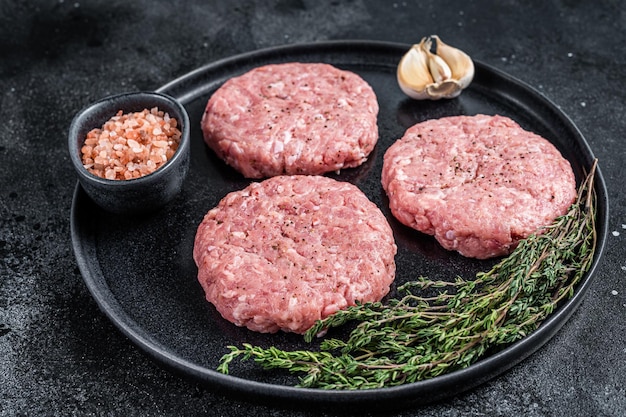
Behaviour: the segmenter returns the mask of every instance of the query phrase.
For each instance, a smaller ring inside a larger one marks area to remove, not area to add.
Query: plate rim
[[[207,383],[219,391],[257,400],[278,399],[304,404],[308,403],[373,407],[385,400],[402,400],[402,405],[431,403],[474,388],[509,370],[537,351],[555,335],[578,308],[594,278],[604,251],[608,227],[609,200],[604,180],[599,165],[596,172],[595,186],[598,203],[605,209],[597,224],[603,228],[597,232],[599,237],[594,262],[577,286],[573,296],[544,321],[540,327],[529,335],[498,352],[480,360],[469,367],[433,378],[399,386],[364,390],[327,390],[312,388],[300,388],[250,380],[232,375],[225,375],[174,355],[146,332],[126,313],[107,286],[98,262],[89,262],[88,243],[80,239],[87,227],[80,222],[80,206],[91,203],[78,182],[75,188],[71,204],[70,225],[73,250],[81,275],[98,306],[120,331],[145,353],[162,365],[178,373],[200,382]],[[328,41],[282,45],[250,51],[219,59],[197,68],[159,87],[155,92],[168,93],[208,71],[231,65],[238,62],[258,59],[271,55],[288,55],[292,52],[314,52],[319,49],[330,50],[329,54],[337,53],[338,48],[376,48],[380,50],[389,49],[386,53],[393,53],[410,48],[408,44],[382,41],[352,40]],[[577,143],[593,156],[592,150],[580,131],[570,118],[542,93],[524,82],[496,68],[475,60],[477,72],[487,71],[522,89],[556,114],[577,136]],[[465,384],[453,393],[438,394],[442,388],[461,384]],[[173,96],[185,103],[185,97]],[[390,404],[385,401],[384,407],[388,409]],[[429,398],[414,398],[421,395]]]

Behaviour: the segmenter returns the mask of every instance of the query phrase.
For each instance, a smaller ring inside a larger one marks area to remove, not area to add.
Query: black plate
[[[514,366],[539,348],[557,332],[579,305],[599,262],[607,232],[608,202],[602,174],[597,172],[595,184],[598,195],[598,221],[599,243],[594,263],[572,298],[563,305],[534,333],[504,350],[483,359],[466,369],[428,380],[397,387],[362,391],[333,391],[295,388],[296,377],[277,371],[263,371],[251,362],[233,365],[232,377],[215,372],[220,357],[227,352],[226,346],[243,342],[289,349],[304,349],[309,347],[300,336],[287,334],[265,335],[254,333],[226,322],[205,299],[196,277],[197,270],[192,259],[193,240],[197,226],[205,213],[227,193],[245,187],[249,182],[214,156],[201,140],[200,121],[207,99],[226,79],[263,64],[293,61],[325,62],[356,72],[371,84],[379,99],[379,142],[369,161],[362,166],[333,176],[357,185],[380,207],[390,220],[399,249],[397,257],[397,283],[413,279],[416,273],[436,277],[473,276],[477,271],[489,268],[493,262],[472,260],[444,250],[432,238],[408,229],[391,218],[380,182],[383,152],[410,126],[423,120],[453,115],[485,113],[506,115],[553,142],[571,163],[579,181],[595,159],[578,129],[554,104],[525,84],[493,68],[477,62],[475,80],[458,99],[432,102],[417,102],[405,97],[397,85],[395,76],[396,64],[409,45],[362,41],[336,41],[274,48],[244,54],[210,64],[169,83],[158,90],[178,98],[188,110],[192,128],[192,158],[189,176],[179,197],[163,209],[146,217],[122,217],[106,213],[93,204],[78,185],[75,192],[71,217],[74,251],[85,282],[100,307],[123,333],[158,362],[184,375],[208,384],[211,388],[248,398],[288,401],[334,406],[389,407],[434,401],[473,388]]]

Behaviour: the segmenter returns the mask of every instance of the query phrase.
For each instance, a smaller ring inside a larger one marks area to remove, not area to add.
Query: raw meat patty
[[[262,66],[229,80],[212,95],[207,104],[201,125],[206,143],[227,163],[249,178],[261,178],[284,174],[320,174],[361,165],[372,151],[378,139],[377,115],[378,103],[372,88],[357,74],[339,69],[327,64],[315,63],[287,63]]]
[[[396,247],[391,228],[381,211],[354,185],[319,176],[275,176],[229,194],[214,208],[207,213],[197,230],[193,255],[198,268],[198,278],[208,299],[227,320],[255,331],[271,333],[279,331],[303,333],[317,321],[358,301],[364,302],[377,301],[386,295],[395,276],[395,261]]]
[[[405,132],[404,136],[390,147],[384,155],[382,183],[387,193],[391,212],[401,223],[435,237],[444,248],[457,251],[465,256],[482,259],[509,254],[520,240],[536,232],[541,226],[551,224],[556,217],[565,213],[576,197],[575,178],[569,163],[550,142],[531,132],[523,130],[514,120],[500,116],[477,115],[451,117],[427,121],[414,125]]]

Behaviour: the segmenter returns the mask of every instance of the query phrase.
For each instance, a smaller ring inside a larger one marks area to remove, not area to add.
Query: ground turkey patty
[[[576,197],[575,179],[570,165],[553,145],[538,135],[522,129],[517,123],[507,117],[478,115],[450,117],[422,122],[409,128],[403,137],[391,146],[384,155],[382,183],[387,193],[392,214],[402,223],[425,233],[433,235],[445,249],[455,250],[465,256],[483,259],[508,254],[523,239],[566,212]]]
[[[391,228],[381,211],[354,185],[325,177],[296,175],[276,177],[252,184],[243,190],[230,193],[206,214],[197,231],[193,255],[198,268],[198,278],[208,299],[227,320],[255,331],[272,333],[280,330],[302,334],[318,320],[359,301],[366,302],[379,300],[387,293],[394,278],[396,249]]]
[[[284,174],[320,174],[361,165],[372,151],[378,139],[377,115],[378,103],[372,88],[357,74],[339,69],[327,64],[315,63],[287,63],[262,66],[229,80],[212,95],[207,104],[201,125],[206,143],[224,160],[248,178],[261,178]]]

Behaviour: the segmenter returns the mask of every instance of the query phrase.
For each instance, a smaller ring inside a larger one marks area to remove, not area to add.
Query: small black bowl
[[[142,213],[158,209],[173,199],[180,191],[189,169],[190,140],[189,129],[189,117],[184,107],[175,99],[164,94],[152,92],[132,92],[106,97],[82,109],[74,118],[70,126],[68,140],[70,156],[82,187],[93,201],[107,211],[118,214]],[[82,165],[81,150],[88,132],[95,128],[99,128],[120,110],[124,113],[137,112],[154,107],[165,112],[177,120],[182,136],[175,154],[164,164],[152,173],[135,179],[125,180],[113,180],[102,178],[91,173]]]

